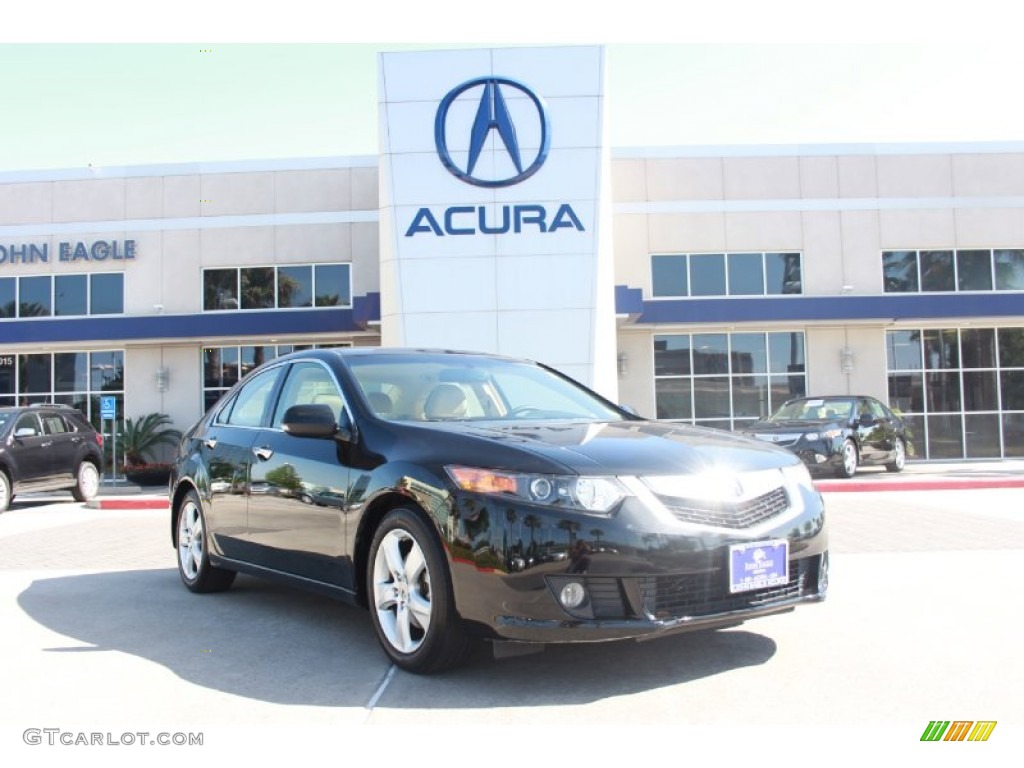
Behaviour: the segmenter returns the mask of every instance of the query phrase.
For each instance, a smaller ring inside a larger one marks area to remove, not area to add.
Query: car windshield
[[[528,421],[546,420],[621,421],[623,415],[589,391],[535,364],[513,360],[467,355],[389,355],[376,354],[363,357],[348,357],[347,362],[358,384],[374,412],[382,418],[395,421],[455,421],[478,420]]]
[[[810,399],[793,401],[785,404],[769,417],[769,421],[825,421],[846,420],[850,419],[853,411],[853,404],[851,400],[827,398]]]
[[[10,415],[9,413],[0,413],[0,429],[2,429],[6,424],[9,421]]]

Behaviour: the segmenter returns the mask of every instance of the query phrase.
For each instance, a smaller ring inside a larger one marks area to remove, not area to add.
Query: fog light
[[[570,609],[578,608],[586,600],[586,592],[583,586],[578,582],[570,582],[561,588],[559,595],[559,600],[565,608]]]
[[[823,463],[827,461],[827,457],[821,454],[815,454],[814,458],[815,458],[816,463]]]

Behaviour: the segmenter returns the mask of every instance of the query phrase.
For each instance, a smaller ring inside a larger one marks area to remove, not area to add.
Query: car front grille
[[[780,447],[790,447],[797,443],[802,436],[802,433],[791,434],[769,433],[757,433],[753,435],[756,439],[776,445]]]
[[[815,583],[817,558],[803,558],[789,563],[789,580],[786,584],[742,593],[730,593],[724,573],[718,569],[698,574],[643,577],[638,579],[645,610],[657,619],[673,619],[711,615],[726,612],[760,607],[784,600],[802,597],[809,593],[808,586],[813,590]]]
[[[752,499],[740,502],[718,502],[662,496],[657,497],[677,519],[683,522],[738,529],[747,528],[777,515],[786,510],[788,506],[788,497],[784,488],[781,487]]]

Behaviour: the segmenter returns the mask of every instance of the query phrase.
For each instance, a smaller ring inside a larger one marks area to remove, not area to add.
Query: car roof
[[[859,395],[853,394],[851,395],[827,395],[805,396],[788,400],[787,402],[797,402],[813,400],[850,400],[863,399],[878,400],[877,397],[869,395]]]
[[[10,413],[26,411],[34,411],[47,409],[72,411],[81,413],[80,409],[65,404],[45,403],[34,403],[29,405],[9,406],[0,406],[0,412]]]
[[[343,359],[359,357],[390,357],[399,356],[412,358],[423,357],[473,357],[533,364],[538,364],[534,360],[486,352],[432,348],[390,347],[329,347],[297,351],[275,358],[271,362],[276,362],[304,357],[312,357],[321,358],[335,356]]]

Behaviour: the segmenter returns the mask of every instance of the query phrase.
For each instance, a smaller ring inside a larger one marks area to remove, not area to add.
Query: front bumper
[[[794,562],[796,573],[785,586],[732,596],[714,586],[709,574],[650,577],[582,578],[595,614],[628,614],[620,618],[604,618],[556,620],[539,620],[516,616],[496,616],[498,633],[505,639],[527,642],[577,642],[651,638],[667,634],[735,626],[749,619],[791,611],[799,604],[824,601],[827,591],[827,553],[811,558],[802,558]],[[708,583],[694,591],[688,586],[681,588],[687,596],[681,598],[675,593],[679,585],[703,581]]]
[[[615,515],[606,518],[551,510],[468,494],[455,499],[457,534],[448,544],[456,603],[464,620],[480,635],[522,642],[580,642],[653,637],[664,634],[735,625],[748,619],[788,611],[803,603],[823,601],[827,592],[828,570],[827,533],[821,496],[814,489],[801,487],[802,497],[785,512],[746,529],[727,530],[720,527],[670,521],[652,511],[637,498],[629,498]],[[747,592],[729,592],[729,545],[781,539],[788,541],[788,582]],[[572,582],[582,587],[586,597],[580,605],[566,608],[558,599],[561,589]]]
[[[810,471],[831,471],[840,467],[843,462],[842,451],[843,439],[835,440],[829,440],[808,441],[802,440],[790,448],[801,460]]]

